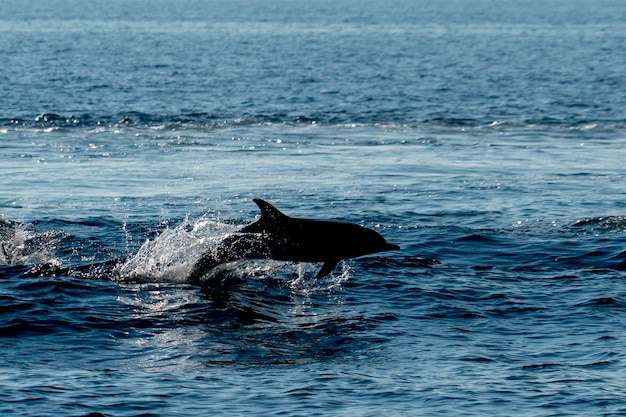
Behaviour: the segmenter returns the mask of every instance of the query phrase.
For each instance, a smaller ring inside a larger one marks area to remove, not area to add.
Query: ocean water
[[[4,416],[167,416],[222,415],[391,416],[476,415],[557,416],[626,414],[626,163],[626,3],[616,0],[286,1],[133,0],[77,1],[8,0],[0,11],[0,320],[0,413]],[[194,286],[186,277],[196,259],[235,229],[258,218],[257,196],[292,216],[350,221],[374,229],[402,249],[343,261],[329,277],[313,279],[319,265],[266,261],[243,261],[223,266],[216,280]]]

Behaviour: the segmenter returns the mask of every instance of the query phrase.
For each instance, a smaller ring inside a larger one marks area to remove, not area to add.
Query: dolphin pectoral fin
[[[315,278],[320,278],[324,277],[333,271],[340,261],[338,260],[333,260],[331,261],[325,261],[323,265],[319,271],[315,276]]]

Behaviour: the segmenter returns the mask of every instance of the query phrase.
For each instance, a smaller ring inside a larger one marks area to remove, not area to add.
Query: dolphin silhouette
[[[267,202],[261,199],[253,199],[261,211],[260,219],[224,239],[216,249],[206,251],[194,265],[189,277],[192,282],[198,282],[202,276],[220,264],[243,259],[271,259],[283,261],[308,262],[323,262],[323,265],[315,277],[320,278],[331,273],[341,260],[384,251],[399,249],[399,246],[389,243],[377,232],[359,225],[343,222],[293,218],[286,215]]]

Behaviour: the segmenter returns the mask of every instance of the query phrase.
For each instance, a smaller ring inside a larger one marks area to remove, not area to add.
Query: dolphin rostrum
[[[388,243],[381,235],[374,231],[356,224],[334,221],[328,221],[294,218],[287,216],[263,199],[253,199],[261,211],[260,220],[246,226],[224,239],[217,248],[206,251],[193,267],[190,276],[191,282],[198,282],[201,277],[218,265],[242,259],[271,259],[283,261],[308,262],[324,262],[322,266],[315,278],[324,277],[334,270],[341,260],[384,251],[400,249],[398,245]]]

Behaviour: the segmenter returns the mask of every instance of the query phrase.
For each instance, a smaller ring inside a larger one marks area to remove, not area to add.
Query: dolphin
[[[320,278],[330,274],[341,260],[379,252],[400,249],[397,245],[389,243],[377,232],[359,225],[343,222],[294,218],[286,215],[269,203],[259,198],[253,200],[261,210],[261,217],[255,222],[246,226],[224,239],[216,249],[206,251],[194,265],[189,277],[192,282],[199,282],[200,278],[218,265],[242,259],[271,259],[283,261],[308,262],[322,262],[323,265],[315,277]]]

